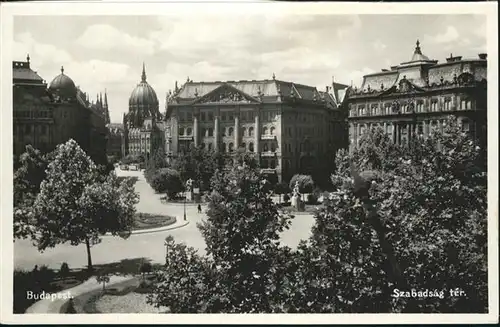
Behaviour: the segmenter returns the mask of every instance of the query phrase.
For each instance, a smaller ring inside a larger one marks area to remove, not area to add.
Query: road
[[[119,261],[125,259],[148,258],[155,262],[164,262],[165,255],[163,243],[166,236],[172,235],[177,242],[182,242],[198,250],[201,254],[205,253],[205,244],[201,234],[196,225],[204,218],[205,214],[198,214],[196,206],[190,205],[186,209],[188,225],[170,230],[152,233],[131,235],[127,240],[116,237],[106,236],[102,238],[102,242],[93,246],[91,250],[93,263],[98,265]],[[29,240],[16,240],[14,246],[14,267],[21,269],[32,269],[36,265],[40,266],[44,265],[58,269],[64,261],[68,264],[70,268],[82,268],[86,266],[87,260],[85,245],[72,246],[68,244],[60,244],[41,253],[33,246]],[[145,180],[141,172],[123,171],[117,170],[117,176],[135,176],[139,178],[135,185],[136,191],[141,195],[137,207],[138,212],[161,214],[176,216],[178,220],[183,220],[183,204],[160,203],[160,195],[156,194]],[[282,234],[282,243],[291,247],[296,247],[301,239],[305,239],[309,237],[314,220],[312,215],[299,215],[294,218],[291,229]]]

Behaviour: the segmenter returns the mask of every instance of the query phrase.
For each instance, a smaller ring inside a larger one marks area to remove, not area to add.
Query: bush
[[[70,271],[68,264],[65,262],[64,261],[61,265],[59,272],[59,274],[63,277],[67,277],[69,275]]]
[[[310,193],[312,194],[308,194],[307,199],[307,203],[312,205],[317,204],[317,200],[318,200],[316,196],[317,195]]]
[[[151,272],[152,270],[152,264],[148,261],[144,261],[140,266],[139,270],[142,275],[144,276],[146,274]]]
[[[290,196],[288,193],[284,195],[283,198],[284,202],[286,202],[290,201]]]
[[[168,168],[163,168],[158,170],[152,175],[150,184],[154,190],[158,193],[166,193],[169,199],[173,199],[177,194],[183,190],[183,184],[181,180],[179,172],[175,170]]]
[[[314,187],[314,182],[311,176],[310,175],[306,175],[296,174],[291,179],[289,185],[290,190],[294,191],[293,190],[297,181],[299,182],[299,192],[302,193],[311,193]]]

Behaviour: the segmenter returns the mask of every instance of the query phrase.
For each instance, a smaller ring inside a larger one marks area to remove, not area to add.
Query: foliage
[[[130,183],[124,181],[120,183],[113,173],[106,177],[100,175],[94,164],[73,139],[58,146],[55,152],[54,160],[48,164],[46,179],[41,183],[40,192],[37,196],[32,211],[37,232],[34,236],[34,240],[40,251],[61,243],[70,242],[73,246],[86,242],[89,268],[92,268],[90,253],[90,244],[98,240],[99,236],[107,232],[124,237],[128,236],[133,225],[135,209],[138,197]]]
[[[313,190],[314,186],[314,182],[311,176],[307,175],[295,174],[291,179],[289,185],[289,189],[293,190],[297,181],[299,182],[299,189],[300,193],[311,193]]]
[[[154,190],[158,193],[166,193],[169,198],[172,199],[180,192],[184,189],[179,172],[173,169],[169,168],[163,168],[156,171],[150,178],[150,184]]]
[[[98,283],[103,285],[103,291],[105,291],[105,287],[108,282],[109,284],[110,278],[110,277],[107,273],[103,271],[104,272],[99,272],[95,277],[95,278]]]
[[[167,167],[167,163],[164,150],[162,147],[157,147],[153,152],[147,164],[146,170],[147,169],[154,170],[158,169],[165,168]]]
[[[288,184],[283,182],[279,182],[281,183],[277,183],[274,188],[274,192],[277,194],[285,194],[291,192],[291,190]]]
[[[60,275],[64,277],[69,275],[70,271],[69,266],[66,262],[63,262],[61,265],[59,272]]]
[[[409,146],[394,146],[380,130],[373,130],[363,138],[359,149],[354,150],[349,159],[344,151],[337,156],[338,170],[331,180],[337,187],[337,191],[332,193],[324,208],[317,215],[309,255],[316,251],[321,259],[315,268],[316,272],[328,268],[331,280],[335,280],[337,302],[333,308],[327,300],[317,307],[317,311],[333,309],[337,312],[483,312],[487,310],[486,231],[486,176],[484,163],[480,160],[481,150],[467,135],[461,132],[458,122],[451,118],[442,133],[438,132],[428,139],[414,138]],[[374,170],[376,174],[375,182],[369,190],[374,210],[364,207],[355,194],[349,171],[350,159],[361,171]],[[401,268],[403,281],[399,281],[392,276],[386,260],[387,253],[381,249],[378,236],[374,229],[374,217],[366,216],[371,212],[378,216],[383,225],[385,237],[393,247],[394,255]],[[402,290],[445,290],[444,299],[434,297],[414,300],[390,297],[395,288]],[[467,293],[467,297],[450,297],[449,289],[461,288]],[[320,288],[317,292],[327,293],[327,288]],[[473,287],[469,280],[475,280]],[[325,277],[318,274],[316,278]]]
[[[312,194],[308,194],[307,199],[307,203],[310,204],[317,204],[318,200],[317,196],[315,194],[311,193]]]
[[[279,234],[290,226],[290,216],[279,211],[270,198],[271,187],[256,170],[248,166],[239,166],[226,173],[217,171],[212,180],[212,192],[209,198],[208,219],[198,225],[206,243],[207,256],[199,256],[195,250],[182,244],[174,244],[170,251],[169,260],[163,271],[158,272],[159,281],[150,297],[150,302],[158,306],[169,306],[172,312],[273,312],[277,307],[276,300],[281,294],[279,279],[284,273],[285,254],[291,250],[279,246]]]
[[[290,201],[290,197],[288,193],[283,196],[283,201],[286,202]]]
[[[18,169],[14,172],[14,195],[14,238],[22,238],[31,237],[34,233],[35,229],[33,219],[31,212],[36,196],[39,192],[41,183],[45,178],[46,174],[45,171],[47,167],[50,156],[44,155],[38,150],[34,149],[31,145],[26,145],[26,152],[19,157]]]
[[[144,156],[142,154],[140,155],[135,155],[129,154],[121,159],[121,163],[124,164],[139,164],[144,162],[145,160]]]
[[[139,268],[139,270],[143,277],[144,279],[144,275],[151,272],[152,270],[152,265],[149,261],[145,261],[143,262],[142,262]]]

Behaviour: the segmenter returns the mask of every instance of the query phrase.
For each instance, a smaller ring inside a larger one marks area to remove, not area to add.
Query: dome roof
[[[64,69],[65,68],[61,67],[61,74],[55,77],[52,81],[49,86],[49,90],[62,96],[75,96],[76,94],[76,88],[75,84],[72,79],[68,76],[64,74]]]
[[[136,86],[134,90],[133,90],[129,99],[129,105],[130,109],[135,108],[143,108],[151,110],[149,111],[154,111],[158,110],[159,102],[156,93],[152,87],[147,83],[146,78],[145,68],[143,64],[143,69],[141,82]]]

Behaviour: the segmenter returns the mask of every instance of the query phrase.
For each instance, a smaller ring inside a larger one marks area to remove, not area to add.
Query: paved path
[[[61,307],[70,299],[64,299],[63,298],[54,300],[48,299],[44,299],[36,302],[26,310],[26,313],[35,314],[46,313],[50,313],[55,314],[60,313]],[[102,284],[99,284],[93,276],[92,278],[79,285],[67,290],[62,291],[56,294],[70,294],[74,298],[81,295],[92,291],[97,290],[102,288]],[[107,286],[111,286],[111,285],[131,279],[133,277],[115,276],[111,276]]]
[[[160,202],[160,195],[156,194],[144,179],[142,172],[132,171],[117,171],[118,176],[135,176],[139,178],[135,185],[136,190],[140,195],[140,200],[136,207],[138,212],[169,215],[177,217],[177,222],[166,230],[157,231],[153,233],[132,234],[128,239],[107,236],[102,238],[102,242],[92,247],[91,251],[93,264],[97,265],[120,261],[126,259],[148,258],[154,263],[162,263],[165,259],[164,238],[170,234],[178,242],[183,242],[198,250],[201,254],[205,253],[205,244],[201,234],[196,225],[204,219],[204,214],[198,214],[196,206],[186,206],[187,221],[189,224],[179,228],[183,223],[183,206],[178,204],[166,204]],[[66,262],[72,269],[86,267],[87,258],[85,245],[72,246],[68,244],[60,244],[41,253],[33,246],[29,240],[16,240],[14,246],[14,267],[31,270],[36,265],[59,269],[62,263]],[[282,234],[282,243],[292,247],[298,246],[299,240],[309,238],[314,220],[312,215],[297,215],[292,224],[292,228]],[[204,212],[205,206],[201,206]]]

